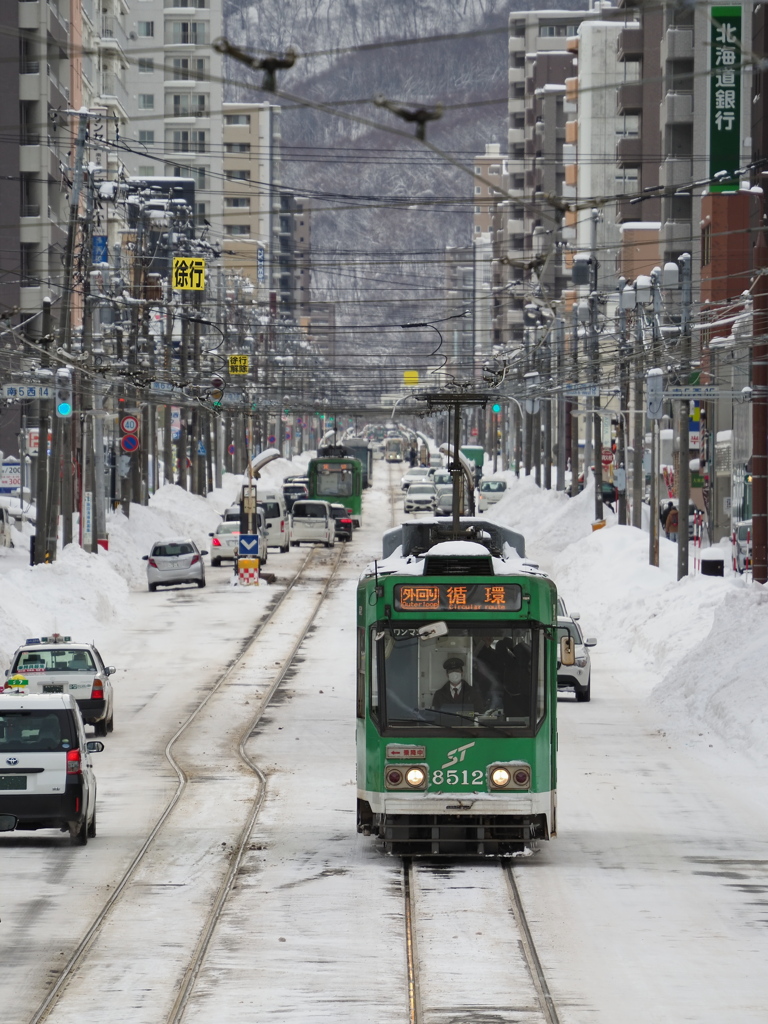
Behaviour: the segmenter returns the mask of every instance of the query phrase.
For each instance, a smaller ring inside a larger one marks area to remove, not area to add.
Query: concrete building
[[[224,154],[222,145],[223,59],[209,44],[223,33],[222,5],[215,0],[133,0],[127,20],[128,36],[126,47],[130,63],[126,78],[128,96],[126,101],[131,126],[124,155],[127,171],[134,176],[174,176],[194,179],[196,184],[195,215],[198,226],[210,225],[211,236],[222,237],[224,232]]]

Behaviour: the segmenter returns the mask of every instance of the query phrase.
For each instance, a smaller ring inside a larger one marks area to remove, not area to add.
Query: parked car
[[[752,560],[752,518],[735,523],[732,537],[733,541],[734,557],[738,573],[742,573],[747,569],[751,568]]]
[[[174,538],[155,542],[149,555],[143,556],[143,560],[147,561],[147,578],[149,591],[156,591],[158,587],[188,583],[195,583],[200,588],[205,586],[205,570],[202,556],[208,554],[207,550],[201,551],[190,538]]]
[[[349,542],[352,538],[354,526],[352,518],[348,514],[346,507],[340,503],[331,503],[330,508],[334,519],[336,539]]]
[[[309,497],[308,483],[297,482],[287,482],[283,484],[282,491],[287,511],[290,512],[295,502]]]
[[[451,473],[445,469],[436,469],[432,477],[431,482],[435,486],[438,497],[443,493],[447,491],[452,493],[453,485],[453,478]]]
[[[72,642],[71,637],[55,633],[49,636],[29,639],[14,652],[11,668],[5,672],[7,688],[30,694],[62,693],[71,695],[76,702],[85,723],[93,725],[97,735],[104,736],[114,728],[113,688],[109,678],[115,671],[114,666],[107,666],[95,646],[87,643]]]
[[[486,511],[490,505],[494,504],[503,498],[507,489],[507,485],[506,481],[491,478],[481,479],[478,489],[478,500],[477,507],[479,512]]]
[[[431,481],[431,476],[435,471],[430,467],[422,467],[416,466],[406,471],[401,480],[401,490],[407,491],[413,483],[425,483]]]
[[[290,545],[290,523],[284,497],[281,492],[267,492],[258,496],[258,507],[262,510],[264,517],[264,524],[267,535],[267,544],[272,547],[279,547],[282,553],[288,552]]]
[[[238,556],[240,529],[239,506],[237,521],[225,519],[217,528],[215,532],[208,534],[212,538],[211,567],[218,567],[224,560],[236,561]],[[268,536],[265,524],[263,511],[257,507],[255,529],[259,539],[259,556],[261,565],[265,565],[268,559]]]
[[[566,666],[558,662],[557,673],[557,690],[572,690],[575,694],[576,700],[580,702],[591,701],[591,661],[588,648],[595,646],[597,642],[595,638],[584,638],[579,626],[572,618],[558,617],[557,624],[558,641],[565,637],[570,637],[574,643],[575,664]]]
[[[453,490],[442,490],[437,496],[436,503],[435,514],[441,516],[448,516],[452,515],[453,507]],[[464,507],[460,515],[468,515],[469,511],[467,502],[465,497]]]
[[[570,618],[574,620],[579,620],[581,614],[577,612],[569,612],[562,597],[558,595],[557,602],[557,617]]]
[[[302,542],[317,543],[323,543],[327,547],[333,546],[335,542],[335,522],[328,502],[312,499],[300,499],[295,502],[291,511],[291,546],[299,546]]]
[[[407,490],[404,500],[404,512],[428,511],[434,513],[437,501],[437,493],[435,487],[429,483],[412,483]]]
[[[96,833],[96,802],[97,788],[90,755],[105,749],[102,741],[86,739],[83,721],[76,701],[70,693],[29,694],[1,693],[0,698],[0,806],[0,816],[10,816],[13,828],[8,828],[9,820],[4,823],[4,831],[54,828],[68,832],[72,845],[85,845]]]

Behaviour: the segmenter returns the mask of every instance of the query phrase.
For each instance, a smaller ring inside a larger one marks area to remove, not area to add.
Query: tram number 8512
[[[443,785],[465,785],[482,786],[484,781],[484,772],[481,770],[472,770],[474,771],[462,770],[461,772],[454,770],[445,771],[438,769],[432,772],[432,785],[438,786]]]

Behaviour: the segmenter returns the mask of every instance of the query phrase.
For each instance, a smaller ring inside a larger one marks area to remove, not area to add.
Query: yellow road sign
[[[205,259],[194,257],[174,257],[172,270],[173,278],[173,290],[205,290]]]
[[[230,355],[228,359],[229,374],[234,375],[243,375],[249,372],[249,355]]]

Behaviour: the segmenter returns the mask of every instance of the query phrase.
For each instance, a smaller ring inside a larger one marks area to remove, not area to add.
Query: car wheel
[[[288,544],[280,548],[281,553],[287,553],[289,550],[290,545]]]
[[[211,560],[211,566],[214,567],[219,567],[221,564],[221,559],[217,558]]]
[[[96,820],[96,811],[94,808],[94,813],[92,817],[91,821],[87,828],[87,834],[88,838],[95,838],[97,833],[96,828],[97,823]]]
[[[158,584],[154,583],[150,583],[148,586],[149,592],[153,592],[157,591]]]
[[[81,823],[69,823],[70,843],[73,846],[83,846],[87,845],[89,832],[88,831],[86,818],[84,817]]]
[[[301,542],[297,541],[292,541],[291,544],[291,546],[295,547],[299,547]]]
[[[102,737],[106,737],[108,730],[108,724],[106,718],[98,721],[94,724],[95,735]]]
[[[107,732],[112,733],[114,729],[114,722],[113,715],[111,715],[107,722]]]
[[[204,577],[196,581],[198,588],[204,588],[206,584],[205,578]]]
[[[585,687],[578,688],[576,691],[576,700],[579,702],[589,702],[591,698],[591,674]]]

